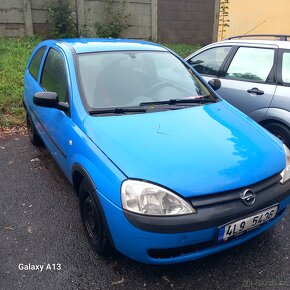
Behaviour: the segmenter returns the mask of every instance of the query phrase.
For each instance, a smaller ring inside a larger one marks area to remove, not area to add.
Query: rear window
[[[37,80],[38,76],[39,69],[42,58],[44,53],[46,49],[46,47],[41,47],[35,54],[30,64],[29,69],[30,74],[32,75],[35,80]]]

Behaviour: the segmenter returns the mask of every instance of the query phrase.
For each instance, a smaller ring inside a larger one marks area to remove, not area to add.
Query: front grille
[[[218,193],[200,196],[195,197],[190,200],[191,204],[196,208],[197,208],[216,205],[233,201],[238,200],[240,199],[240,195],[245,189],[249,188],[254,191],[257,197],[259,196],[259,193],[261,193],[268,188],[280,182],[281,178],[281,174],[277,174],[260,182],[237,189]]]

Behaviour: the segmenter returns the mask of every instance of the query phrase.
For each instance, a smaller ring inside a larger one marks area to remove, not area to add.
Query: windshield
[[[187,67],[177,58],[169,52],[147,51],[119,51],[117,52],[104,52],[98,53],[78,54],[79,74],[80,80],[85,101],[89,108],[103,108],[139,106],[141,103],[165,101],[175,99],[191,99],[210,98],[210,102],[217,100],[209,91]]]

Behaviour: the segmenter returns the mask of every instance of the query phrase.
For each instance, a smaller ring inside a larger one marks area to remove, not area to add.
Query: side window
[[[56,50],[52,48],[49,51],[45,61],[42,73],[41,80],[41,87],[47,91],[56,92],[58,96],[60,101],[63,102],[68,101],[68,87],[65,61],[61,54]]]
[[[221,47],[217,47],[209,49],[195,56],[189,60],[189,62],[193,67],[193,68],[199,72],[199,73],[208,75],[217,76],[219,70],[223,62],[232,48],[231,46],[219,46]]]
[[[274,61],[274,56],[275,52],[274,49],[255,48],[247,47],[240,47],[236,53],[229,67],[225,77],[228,78],[248,81],[265,82],[267,79],[272,69]]]
[[[44,53],[46,49],[46,47],[41,47],[35,54],[30,64],[29,69],[30,74],[33,76],[36,81],[38,77],[38,75],[39,69],[42,58]]]
[[[282,81],[289,84],[290,82],[290,52],[284,52],[282,56]]]

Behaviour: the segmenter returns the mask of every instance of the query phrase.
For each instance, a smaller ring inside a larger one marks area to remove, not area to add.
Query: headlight
[[[121,192],[122,206],[126,210],[140,214],[149,215],[161,215],[165,216],[170,215],[181,215],[188,214],[197,212],[191,207],[191,205],[181,198],[175,194],[159,186],[149,183],[141,181],[135,180],[127,180],[122,183]]]
[[[290,178],[290,152],[288,148],[283,144],[285,152],[286,158],[286,166],[284,170],[283,170],[281,174],[282,178],[281,183],[283,183],[287,182]]]

